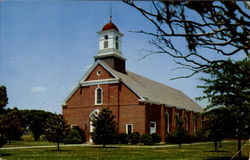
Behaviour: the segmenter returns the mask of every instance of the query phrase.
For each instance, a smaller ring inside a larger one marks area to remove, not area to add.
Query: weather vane
[[[112,5],[111,3],[110,10],[110,22],[112,22]]]

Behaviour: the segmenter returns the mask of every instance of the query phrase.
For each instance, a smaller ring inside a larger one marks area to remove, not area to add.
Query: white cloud
[[[31,87],[31,92],[42,92],[46,90],[46,88],[41,86],[37,86],[32,88]]]

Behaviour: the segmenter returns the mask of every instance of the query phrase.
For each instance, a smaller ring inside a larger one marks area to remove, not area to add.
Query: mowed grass
[[[56,151],[56,148],[44,148],[24,149],[4,150],[0,150],[0,155],[1,153],[4,160],[230,160],[232,156],[237,150],[237,145],[236,141],[227,141],[223,143],[222,148],[219,148],[219,152],[213,152],[213,143],[199,143],[187,145],[183,145],[183,149],[178,149],[178,146],[174,145],[167,146],[163,148],[146,148],[142,146],[141,148],[129,147],[127,148],[114,145],[115,147],[102,148],[97,146],[85,147],[87,146],[67,147],[68,146],[61,147],[61,151]],[[243,151],[244,160],[248,160],[248,155],[250,151],[250,146],[248,145]]]
[[[55,143],[49,143],[48,141],[44,140],[41,138],[37,141],[34,141],[34,139],[32,135],[23,135],[20,141],[12,141],[11,144],[7,144],[3,146],[6,147],[14,147],[29,146],[40,146],[55,145]]]

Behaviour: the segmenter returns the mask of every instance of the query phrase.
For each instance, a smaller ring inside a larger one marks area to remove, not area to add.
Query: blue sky
[[[8,91],[9,103],[7,107],[17,107],[20,109],[40,109],[58,113],[61,113],[61,103],[73,89],[81,77],[94,62],[93,56],[97,55],[98,49],[98,36],[97,32],[109,21],[109,12],[111,4],[112,8],[113,21],[124,35],[122,42],[122,50],[123,54],[127,60],[127,70],[140,74],[144,76],[181,90],[189,96],[194,99],[202,94],[201,90],[195,87],[200,83],[197,76],[187,79],[182,79],[170,81],[171,78],[184,74],[185,71],[173,70],[176,66],[173,59],[165,55],[155,55],[142,60],[139,60],[144,53],[141,49],[154,49],[148,42],[150,38],[144,35],[133,33],[128,31],[144,29],[150,31],[154,30],[153,25],[146,21],[144,17],[134,9],[127,5],[121,2],[112,1],[108,2],[100,1],[55,1],[51,2],[47,1],[5,1],[0,2],[1,8],[0,41],[0,84],[5,85]],[[141,5],[148,6],[149,2],[140,2]],[[203,107],[206,102],[199,102]]]

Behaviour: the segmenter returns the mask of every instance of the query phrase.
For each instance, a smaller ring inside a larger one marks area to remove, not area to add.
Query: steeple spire
[[[110,22],[112,22],[112,5],[111,3],[110,10]]]

